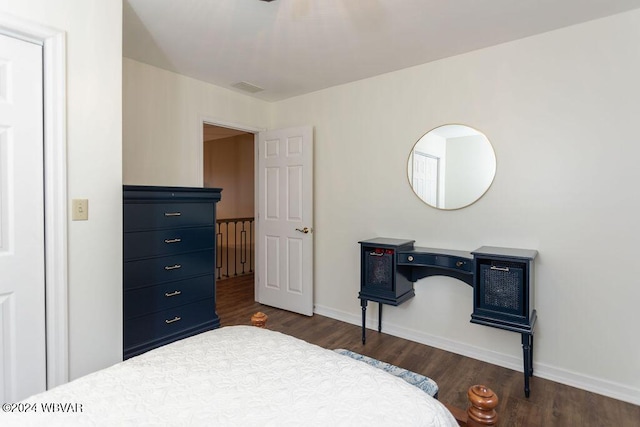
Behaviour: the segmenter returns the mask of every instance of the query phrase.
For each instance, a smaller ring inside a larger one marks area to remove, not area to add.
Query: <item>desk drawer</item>
[[[192,276],[207,275],[213,274],[215,269],[215,262],[214,249],[202,251],[135,261],[129,261],[124,263],[124,290],[131,289],[162,283],[170,282],[187,278]]]
[[[170,309],[156,313],[127,320],[124,332],[124,344],[125,348],[136,346],[151,341],[157,340],[170,335],[176,334],[204,323],[212,321],[215,316],[215,304],[213,298],[204,300]]]
[[[176,254],[187,251],[195,251],[205,249],[212,249],[215,245],[215,231],[213,226],[205,227],[137,232],[124,233],[124,260],[139,258]]]
[[[215,205],[212,203],[126,203],[123,208],[124,210],[124,231],[138,231],[165,228],[199,226],[214,225],[215,219]]]
[[[412,265],[430,267],[438,267],[472,273],[474,264],[472,259],[450,255],[407,252],[402,252],[397,255],[398,257],[398,265]]]
[[[126,319],[156,312],[172,308],[189,303],[208,298],[214,298],[214,279],[213,275],[208,275],[190,279],[177,281],[149,287],[127,291],[124,300],[124,315]]]

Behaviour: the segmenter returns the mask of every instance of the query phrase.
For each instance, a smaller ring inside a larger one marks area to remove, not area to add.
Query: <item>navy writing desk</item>
[[[366,343],[366,311],[369,300],[379,303],[378,332],[382,327],[382,304],[397,306],[415,296],[414,283],[419,279],[435,275],[444,275],[458,279],[473,287],[473,312],[470,317],[472,323],[488,326],[519,333],[522,337],[525,389],[526,398],[530,395],[529,379],[533,373],[533,337],[537,314],[533,306],[534,260],[538,253],[534,250],[506,248],[484,246],[472,252],[416,247],[412,239],[377,238],[361,241],[361,288],[359,294],[362,311],[362,343]]]

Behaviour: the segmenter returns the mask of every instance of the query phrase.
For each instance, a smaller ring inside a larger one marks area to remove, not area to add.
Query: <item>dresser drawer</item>
[[[124,233],[124,260],[148,257],[177,254],[183,252],[214,248],[215,244],[215,230],[213,226],[206,227],[136,232]]]
[[[124,210],[124,231],[138,231],[165,228],[199,226],[214,225],[215,221],[215,205],[212,203],[126,203],[123,208]]]
[[[127,291],[125,292],[124,301],[124,315],[126,319],[156,312],[168,309],[207,298],[214,298],[214,278],[212,274],[208,276],[202,276],[190,279],[177,281],[149,287]]]
[[[173,281],[179,280],[194,276],[213,274],[215,269],[215,260],[214,249],[202,251],[161,257],[141,260],[124,262],[124,288],[125,290]]]
[[[124,331],[124,344],[125,348],[136,346],[168,336],[177,334],[205,323],[211,322],[215,315],[215,303],[213,299],[207,299],[201,301],[195,302],[141,317],[127,320]]]

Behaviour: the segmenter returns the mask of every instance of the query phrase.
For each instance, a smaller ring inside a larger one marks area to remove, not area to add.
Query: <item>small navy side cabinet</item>
[[[396,306],[415,296],[413,282],[409,280],[408,269],[397,266],[397,253],[401,250],[410,250],[413,246],[414,240],[408,240],[385,238],[376,238],[359,242],[361,246],[361,289],[359,295],[362,311],[362,342],[365,343],[366,339],[365,327],[367,303],[373,301],[379,303],[378,331],[381,331],[382,308],[383,304]]]
[[[470,322],[519,333],[522,337],[524,368],[525,392],[527,398],[530,394],[529,378],[533,375],[533,336],[537,314],[534,308],[534,261],[537,255],[537,251],[519,249],[490,247],[484,246],[473,252],[475,266],[473,311]]]

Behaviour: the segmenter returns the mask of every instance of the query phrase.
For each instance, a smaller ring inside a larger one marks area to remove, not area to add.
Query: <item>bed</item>
[[[0,425],[55,425],[142,426],[150,425],[237,426],[356,426],[360,425],[445,427],[459,425],[452,413],[442,404],[421,390],[398,378],[368,364],[281,333],[253,326],[227,326],[169,344],[29,398],[15,405],[14,410],[0,415]]]

